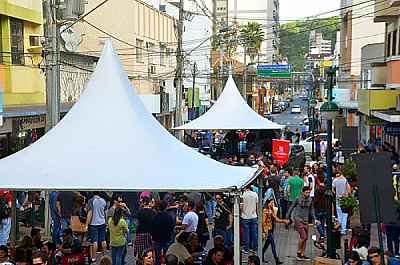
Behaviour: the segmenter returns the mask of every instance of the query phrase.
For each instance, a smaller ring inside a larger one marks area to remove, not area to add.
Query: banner
[[[280,166],[281,166],[285,165],[288,161],[289,157],[289,145],[290,141],[286,140],[274,139],[272,141],[272,156],[277,162]]]

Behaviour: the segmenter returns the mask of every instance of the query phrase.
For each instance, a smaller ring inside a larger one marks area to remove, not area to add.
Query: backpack
[[[0,197],[0,219],[4,219],[9,217],[10,215],[10,207],[9,209],[7,201],[5,197]]]

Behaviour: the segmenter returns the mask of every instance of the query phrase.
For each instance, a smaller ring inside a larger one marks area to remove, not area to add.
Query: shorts
[[[296,230],[299,234],[301,240],[307,240],[308,238],[308,230],[309,232],[308,224],[304,224],[304,223],[299,221],[295,221],[295,228]]]
[[[105,242],[106,240],[106,226],[105,224],[103,225],[89,225],[88,230],[88,237],[90,242],[92,243],[99,242],[97,243]]]

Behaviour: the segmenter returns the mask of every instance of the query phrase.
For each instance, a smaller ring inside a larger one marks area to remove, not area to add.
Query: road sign
[[[257,77],[259,78],[272,79],[288,79],[292,77],[292,65],[290,64],[282,65],[284,64],[280,64],[266,65],[262,64],[257,66]]]

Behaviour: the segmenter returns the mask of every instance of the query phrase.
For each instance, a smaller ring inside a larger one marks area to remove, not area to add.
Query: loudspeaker
[[[392,168],[390,156],[389,152],[381,152],[379,153],[372,153],[358,154],[352,157],[355,159],[358,179],[359,192],[360,214],[361,223],[376,223],[377,221],[376,216],[374,190],[376,191],[377,198],[379,202],[381,219],[382,223],[391,223],[393,222],[398,223],[400,219],[398,217],[397,211],[395,207],[394,194],[394,188],[392,184]]]

